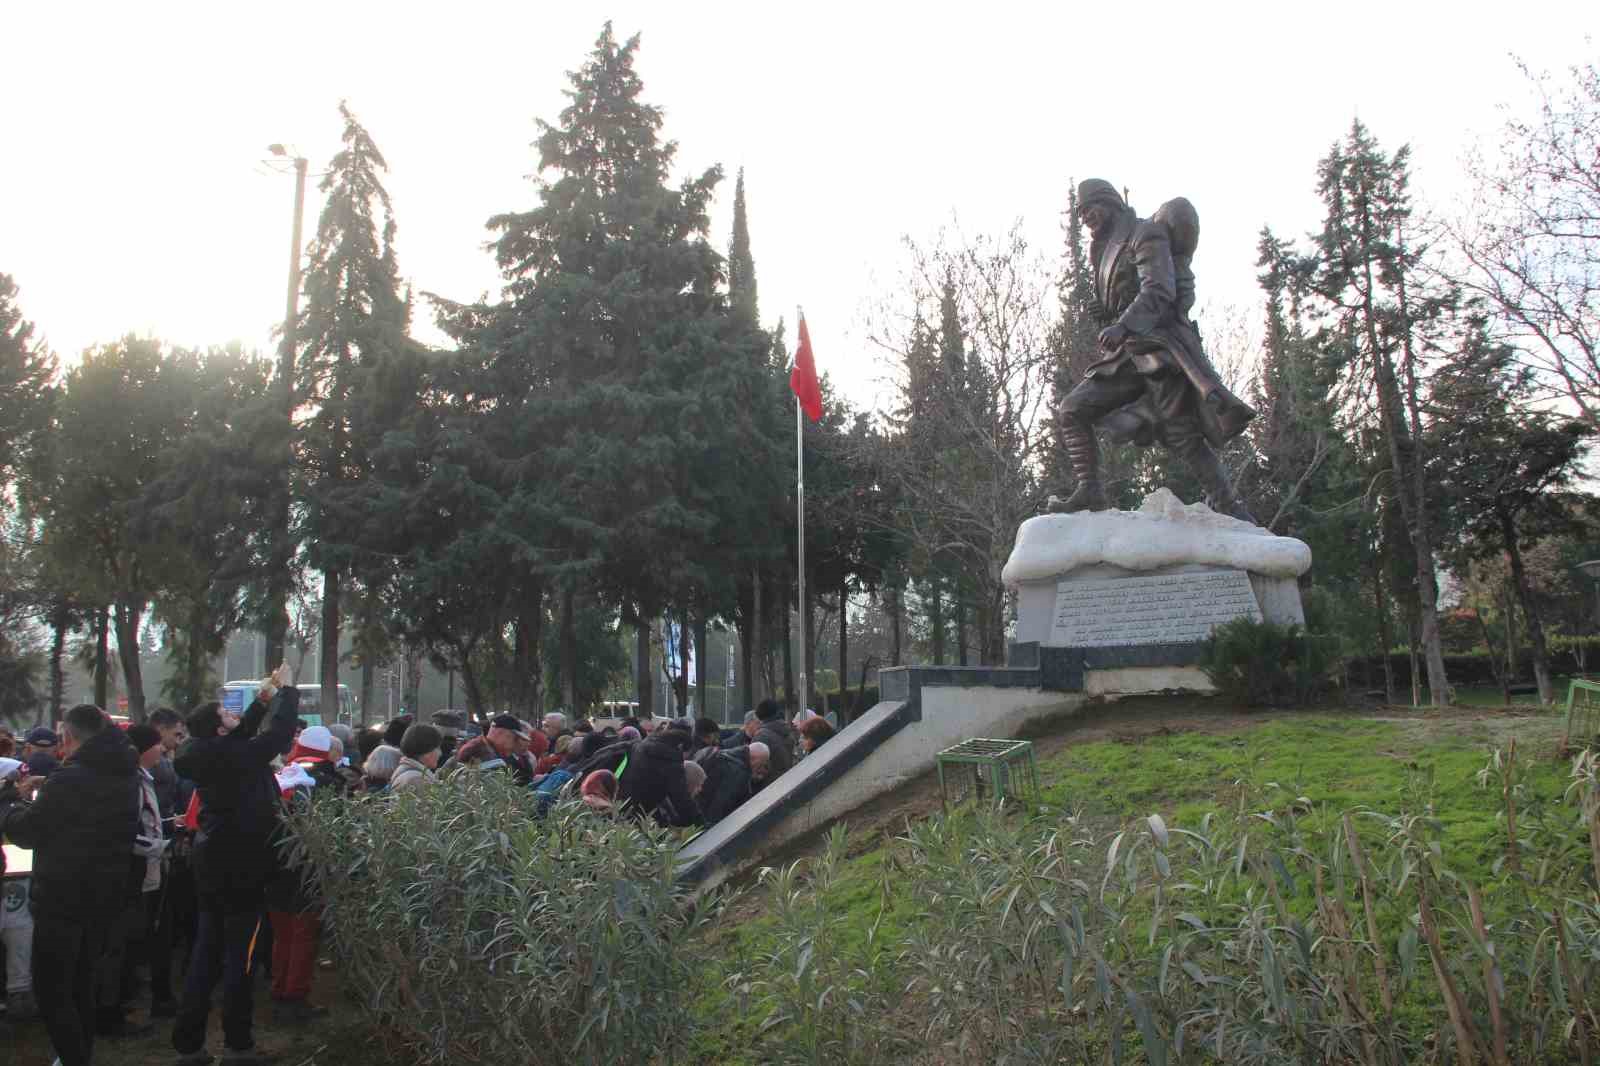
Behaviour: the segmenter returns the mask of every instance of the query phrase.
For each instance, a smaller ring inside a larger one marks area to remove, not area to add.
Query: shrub
[[[1594,879],[1600,879],[1600,787],[1593,757],[1576,760],[1565,804],[1527,795],[1517,777],[1513,750],[1496,754],[1482,778],[1502,799],[1505,859],[1486,868],[1451,870],[1444,863],[1428,778],[1399,817],[1359,809],[1337,817],[1290,793],[1241,796],[1240,818],[1208,814],[1194,828],[1169,828],[1159,814],[1135,821],[1106,841],[1082,818],[1022,820],[974,810],[911,825],[900,842],[895,890],[914,897],[920,919],[900,956],[913,1000],[922,1004],[929,1046],[953,1049],[942,1061],[1201,1064],[1361,1063],[1390,1066],[1416,1062],[1591,1063],[1600,1049],[1600,915]],[[1572,831],[1577,807],[1582,839]]]
[[[904,986],[897,978],[893,943],[881,934],[882,908],[864,932],[854,926],[854,916],[832,905],[847,847],[844,827],[836,824],[828,834],[826,850],[816,857],[761,871],[772,925],[770,949],[749,960],[747,968],[729,975],[724,982],[739,991],[751,1014],[762,1019],[754,1051],[759,1062],[773,1066],[875,1066],[902,1061],[903,1042],[896,1025]]]
[[[384,1038],[396,1042],[419,1062],[556,1062],[597,1065],[650,1060],[640,1049],[670,1055],[686,1038],[681,1026],[696,953],[689,941],[703,920],[673,883],[675,850],[667,835],[588,813],[580,804],[558,804],[543,821],[535,817],[532,794],[497,777],[460,774],[429,788],[344,804],[322,804],[294,817],[294,856],[306,864],[325,903],[325,915],[349,988]]]
[[[1205,643],[1200,666],[1215,687],[1234,702],[1247,706],[1300,706],[1315,700],[1325,688],[1330,667],[1337,661],[1337,644],[1330,639],[1304,633],[1296,626],[1284,626],[1241,618],[1219,625]]]
[[[1548,641],[1551,672],[1557,676],[1581,674],[1600,663],[1600,637],[1587,635],[1575,636],[1554,633]],[[1487,649],[1481,647],[1471,651],[1445,654],[1444,659],[1447,674],[1454,685],[1491,686],[1497,684],[1496,665]],[[1349,666],[1357,684],[1373,686],[1381,685],[1383,676],[1383,658],[1374,656],[1352,658]],[[1410,685],[1410,656],[1407,650],[1390,652],[1389,664],[1397,685]],[[1533,674],[1531,650],[1523,646],[1519,651],[1513,680],[1532,680]]]
[[[828,710],[837,712],[843,707],[841,725],[847,724],[875,706],[880,700],[879,685],[867,685],[863,691],[852,686],[841,693],[838,689],[818,690],[818,697],[811,709],[821,714],[825,703]]]

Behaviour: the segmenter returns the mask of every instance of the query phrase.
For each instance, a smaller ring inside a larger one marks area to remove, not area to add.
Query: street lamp
[[[1597,629],[1600,629],[1600,559],[1577,563],[1578,569],[1596,582],[1596,619]]]
[[[289,591],[289,570],[292,563],[289,528],[289,471],[286,466],[284,481],[277,488],[277,495],[269,521],[273,532],[273,549],[268,578],[268,627],[265,671],[273,668],[275,660],[284,654],[287,634],[287,603]],[[273,143],[266,148],[271,155],[291,160],[296,178],[292,224],[291,252],[280,364],[283,409],[291,431],[294,405],[293,382],[295,351],[295,327],[298,314],[298,293],[300,285],[300,265],[307,159],[290,153],[282,143]]]
[[[730,630],[730,640],[724,649],[727,660],[725,674],[724,693],[723,724],[729,724],[728,714],[729,708],[730,691],[735,683],[735,663],[738,650],[738,639],[737,632]]]

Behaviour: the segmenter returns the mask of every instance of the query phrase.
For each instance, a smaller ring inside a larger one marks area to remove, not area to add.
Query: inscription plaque
[[[1246,570],[1218,571],[1076,581],[1065,579],[1059,581],[1049,645],[1067,647],[1095,647],[1129,645],[1190,643],[1205,640],[1216,625],[1244,616],[1260,622],[1262,615]]]

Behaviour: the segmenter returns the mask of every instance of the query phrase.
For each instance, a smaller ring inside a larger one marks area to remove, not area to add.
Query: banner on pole
[[[799,344],[790,378],[790,386],[807,417],[813,422],[819,421],[822,415],[822,398],[806,321],[802,313],[799,317]]]

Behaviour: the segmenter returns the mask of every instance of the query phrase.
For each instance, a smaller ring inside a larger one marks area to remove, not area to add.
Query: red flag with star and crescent
[[[813,422],[819,421],[822,416],[822,398],[808,331],[805,319],[802,315],[799,319],[799,343],[790,377],[790,386],[806,416]]]

